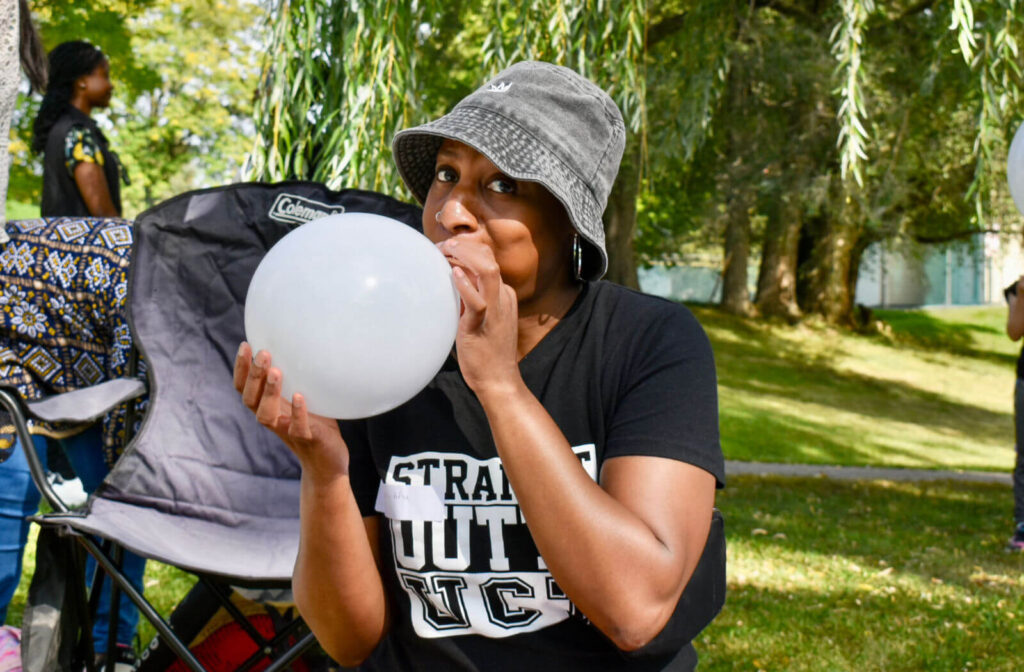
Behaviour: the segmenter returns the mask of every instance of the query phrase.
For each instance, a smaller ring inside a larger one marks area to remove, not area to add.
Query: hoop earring
[[[581,282],[584,280],[582,273],[583,260],[582,251],[582,246],[580,241],[580,237],[578,233],[574,233],[573,244],[573,262],[574,276],[576,281]]]

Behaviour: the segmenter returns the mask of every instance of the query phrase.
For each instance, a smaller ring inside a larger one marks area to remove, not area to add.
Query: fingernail
[[[457,278],[461,279],[465,278],[465,274],[463,270],[458,266],[454,266],[452,270],[453,275]]]
[[[276,385],[278,382],[278,378],[275,372],[270,372],[267,377],[267,383],[270,385]]]
[[[236,356],[237,357],[241,357],[245,347],[245,342],[243,341],[239,346]]]

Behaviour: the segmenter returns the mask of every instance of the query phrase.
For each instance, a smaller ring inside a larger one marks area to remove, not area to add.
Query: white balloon
[[[1024,123],[1017,130],[1013,139],[1008,153],[1007,168],[1007,176],[1010,193],[1018,210],[1024,215]]]
[[[399,406],[423,389],[440,369],[454,344],[459,315],[459,299],[451,279],[451,268],[441,252],[423,235],[395,219],[364,213],[344,213],[312,221],[287,234],[264,256],[250,283],[245,304],[245,331],[254,353],[265,348],[283,375],[283,395],[289,399],[295,391],[304,394],[310,412],[334,418],[350,419],[374,416]]]

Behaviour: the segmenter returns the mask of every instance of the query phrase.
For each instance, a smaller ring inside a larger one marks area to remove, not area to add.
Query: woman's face
[[[110,103],[113,87],[109,77],[109,62],[104,58],[90,73],[78,79],[75,85],[81,88],[85,98],[92,107],[108,107]]]
[[[542,299],[547,293],[573,285],[571,269],[572,229],[563,205],[539,183],[515,180],[505,175],[484,155],[457,141],[445,140],[437,154],[434,179],[427,195],[423,213],[423,231],[435,244],[456,236],[486,245],[491,249],[500,268],[503,281],[516,291],[519,302]]]

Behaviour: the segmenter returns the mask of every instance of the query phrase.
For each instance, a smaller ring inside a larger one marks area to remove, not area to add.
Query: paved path
[[[1012,485],[1010,472],[951,471],[925,469],[860,467],[732,461],[726,460],[726,476],[747,474],[810,477],[822,475],[836,479],[908,481],[924,481],[947,480],[1006,484]]]

